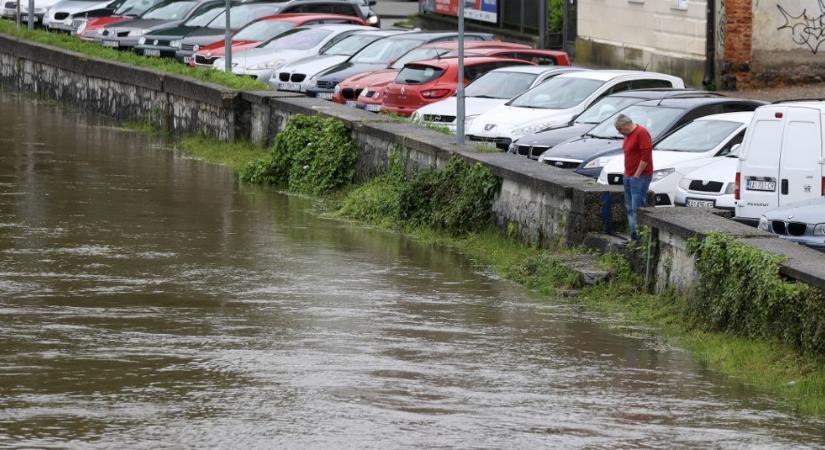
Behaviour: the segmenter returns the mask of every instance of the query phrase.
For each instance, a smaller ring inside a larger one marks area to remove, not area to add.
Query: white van
[[[756,110],[743,142],[736,179],[736,220],[756,224],[764,213],[791,203],[807,200],[825,195],[825,155],[823,151],[823,116],[825,112],[825,101],[794,101],[763,106]]]

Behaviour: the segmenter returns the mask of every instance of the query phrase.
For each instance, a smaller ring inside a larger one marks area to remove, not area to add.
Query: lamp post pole
[[[463,145],[465,142],[465,116],[464,67],[464,0],[458,0],[458,73],[457,98],[456,136],[458,145]]]
[[[225,49],[224,53],[225,63],[225,72],[231,73],[232,65],[232,51],[231,46],[232,36],[230,28],[230,16],[231,0],[226,0],[225,3],[226,14],[225,21],[225,37],[224,41]]]

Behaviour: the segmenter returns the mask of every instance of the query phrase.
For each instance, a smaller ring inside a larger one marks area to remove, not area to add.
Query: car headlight
[[[171,41],[170,42],[170,46],[174,48],[180,48],[181,44],[181,40],[173,40]]]
[[[340,94],[341,89],[340,85],[336,85],[334,88],[334,95],[336,95],[336,96]]]
[[[760,230],[769,231],[769,227],[767,218],[763,215],[759,220],[758,227]]]
[[[656,170],[653,172],[651,182],[656,182],[661,180],[675,172],[675,169],[671,168],[667,168],[667,169]]]
[[[819,224],[815,225],[813,232],[813,235],[818,236],[825,236],[825,223],[821,223],[823,224]]]
[[[693,180],[686,178],[683,177],[678,183],[679,187],[686,191],[689,191],[690,184]]]
[[[519,128],[513,130],[512,133],[514,135],[523,135],[532,134],[543,130],[559,124],[559,121],[544,121]]]
[[[600,168],[606,165],[612,158],[606,157],[600,157],[592,160],[585,164],[584,169],[591,169]]]
[[[193,52],[197,52],[199,50],[200,46],[196,44],[193,47]]]
[[[81,23],[76,32],[78,35],[82,34],[85,32],[87,24],[85,21]]]
[[[258,64],[248,67],[248,70],[259,70],[274,69],[279,67],[283,64],[284,60],[275,60],[277,61],[272,61],[264,63]]]
[[[132,37],[142,36],[146,34],[147,30],[139,29],[141,30],[133,30],[129,32],[129,36]]]
[[[106,29],[105,28],[102,28],[98,29],[97,33],[99,36],[103,36],[106,31]]]
[[[735,182],[729,182],[724,192],[724,194],[728,195],[732,195],[735,194],[736,186],[735,187]]]
[[[379,23],[379,19],[377,15],[372,15],[367,18],[366,22],[370,25],[374,26],[378,24]]]
[[[146,41],[146,38],[144,37],[140,37],[138,41],[139,46],[140,45],[144,45]]]

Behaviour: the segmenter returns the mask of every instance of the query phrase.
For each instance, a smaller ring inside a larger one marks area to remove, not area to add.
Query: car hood
[[[795,222],[804,222],[810,224],[814,224],[825,223],[825,197],[818,197],[816,198],[790,204],[778,209],[767,212],[765,215],[769,220],[791,220]]]
[[[179,39],[187,35],[196,29],[196,27],[190,27],[183,25],[178,25],[176,26],[159,28],[149,33],[147,33],[147,37],[150,36],[155,39],[161,38],[162,39]]]
[[[675,167],[678,171],[684,173],[684,177],[692,180],[695,179],[711,181],[718,181],[729,182],[734,180],[736,172],[738,168],[739,159],[734,157],[727,157],[723,156],[719,157],[706,158],[696,161],[697,165],[690,170],[683,170],[686,163],[683,163]],[[699,165],[704,160],[705,164]]]
[[[347,63],[342,63],[329,69],[319,78],[328,81],[339,82],[352,76],[366,72],[370,72],[384,68],[386,64],[365,64],[361,63],[357,64],[346,62]]]
[[[547,126],[560,125],[569,122],[573,114],[572,110],[542,109],[516,107],[505,105],[492,108],[480,115],[473,121],[468,133],[473,135],[494,137],[506,135],[510,136],[514,135],[513,131],[526,126],[548,122]]]
[[[367,86],[371,86],[379,84],[385,85],[394,80],[398,74],[398,70],[392,69],[383,69],[381,70],[366,72],[352,76],[341,82],[348,85]]]
[[[89,11],[106,7],[111,1],[101,2],[73,1],[62,1],[55,3],[51,10],[56,13],[59,12],[63,12],[71,14],[75,14],[79,12]]]
[[[209,57],[216,56],[223,56],[225,49],[223,41],[215,41],[207,45],[201,45],[198,52],[204,54]],[[232,41],[232,45],[233,55],[254,47],[260,43],[259,41]],[[184,39],[183,43],[188,43],[186,39]]]
[[[277,50],[260,48],[250,48],[239,52],[233,57],[233,61],[237,63],[241,67],[245,67],[268,62],[280,59],[294,59],[307,54],[306,50],[300,50],[278,49]]]
[[[584,124],[574,123],[573,125],[567,126],[563,126],[524,136],[518,140],[519,145],[546,147],[554,147],[559,144],[568,140],[581,137],[595,126],[591,124]]]
[[[465,98],[465,116],[469,117],[482,114],[495,107],[502,105],[508,101],[507,99],[495,99],[471,97]],[[423,107],[418,110],[418,114],[456,116],[457,114],[457,98],[453,96],[435,103]]]
[[[708,163],[708,158],[706,153],[699,153],[657,150],[652,151],[653,161],[653,169],[658,170],[671,168],[678,169],[679,173],[684,173],[696,167],[699,167]],[[604,170],[608,173],[619,173],[624,171],[624,155],[618,155],[605,165]],[[736,158],[727,158],[732,160],[736,161]]]
[[[342,55],[318,55],[300,59],[282,67],[280,72],[299,73],[306,74],[309,78],[325,70],[338,65],[347,60],[350,57]]]
[[[220,43],[222,49],[223,42],[223,38],[225,35],[223,30],[218,30],[206,28],[199,28],[194,30],[184,37],[182,41],[183,44],[206,46],[214,43],[216,44]],[[236,41],[232,41],[234,46]],[[260,42],[256,41],[256,45]]]
[[[619,139],[600,139],[588,137],[581,137],[560,144],[549,150],[542,155],[543,159],[551,159],[555,158],[585,161],[598,156],[619,153],[622,151],[622,145],[623,141]]]

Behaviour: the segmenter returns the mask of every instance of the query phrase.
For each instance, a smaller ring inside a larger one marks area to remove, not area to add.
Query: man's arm
[[[647,162],[643,160],[640,160],[640,162],[633,176],[634,177],[640,177],[641,175],[644,171],[647,166]]]
[[[652,141],[649,133],[643,132],[639,138],[638,144],[641,156],[639,164],[633,176],[634,177],[640,177],[649,164],[648,161],[652,161]]]

